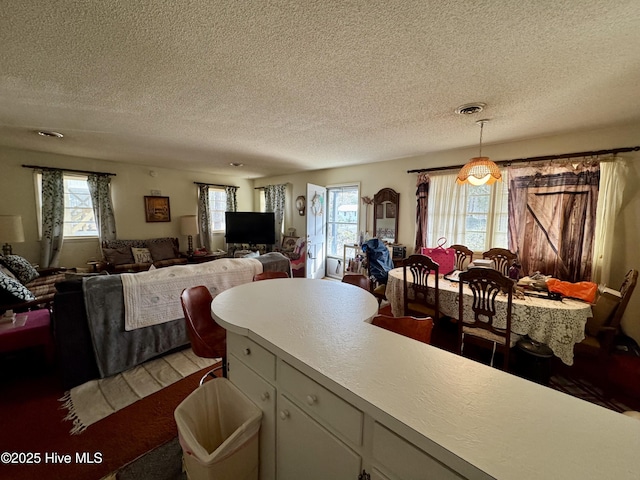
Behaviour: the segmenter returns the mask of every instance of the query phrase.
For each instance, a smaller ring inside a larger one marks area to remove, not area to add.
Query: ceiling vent
[[[455,114],[465,115],[469,115],[478,113],[482,111],[487,104],[481,103],[470,103],[462,105],[455,109]]]

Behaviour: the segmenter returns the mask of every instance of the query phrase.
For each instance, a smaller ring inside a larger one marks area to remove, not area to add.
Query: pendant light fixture
[[[484,123],[488,122],[488,119],[477,120],[476,124],[480,124],[480,133],[479,156],[470,159],[468,163],[462,167],[457,177],[456,182],[461,185],[467,183],[476,186],[487,184],[490,185],[497,181],[501,181],[502,177],[499,169],[497,165],[487,157],[482,157],[482,140]]]

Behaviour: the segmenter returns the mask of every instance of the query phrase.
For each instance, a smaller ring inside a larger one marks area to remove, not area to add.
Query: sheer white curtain
[[[432,248],[438,246],[438,240],[441,236],[446,238],[446,245],[461,244],[467,246],[475,251],[485,251],[492,247],[501,246],[507,247],[508,191],[508,172],[504,169],[500,169],[504,180],[491,186],[474,187],[466,184],[460,185],[456,183],[457,171],[429,173],[429,191],[428,195],[426,245]],[[475,225],[476,230],[478,222],[486,224],[486,230],[479,235],[466,225]],[[479,193],[470,189],[484,189],[481,201],[475,195]]]
[[[467,212],[467,202],[468,184],[460,185],[456,184],[457,172],[435,172],[429,174],[429,188],[426,241],[426,247],[437,247],[439,238],[444,236],[447,240],[446,245],[459,244],[465,244],[465,227]]]
[[[600,181],[596,217],[596,221],[592,270],[592,281],[601,284],[610,284],[610,276],[611,258],[613,254],[614,224],[621,207],[628,173],[628,165],[624,159],[616,158],[612,161],[601,161],[600,166]],[[613,288],[618,288],[617,283]]]

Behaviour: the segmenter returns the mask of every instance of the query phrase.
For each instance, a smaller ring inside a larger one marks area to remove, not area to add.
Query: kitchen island
[[[261,438],[261,479],[356,479],[364,471],[374,479],[477,479],[635,479],[640,471],[640,422],[631,418],[431,346],[398,335],[367,323],[377,311],[377,300],[365,290],[339,282],[305,279],[277,279],[241,285],[219,294],[211,304],[215,320],[228,330],[229,378],[264,411]]]

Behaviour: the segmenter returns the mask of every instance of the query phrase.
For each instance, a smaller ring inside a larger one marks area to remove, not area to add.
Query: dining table
[[[583,301],[567,298],[556,300],[540,296],[514,295],[512,306],[512,334],[527,336],[533,340],[547,345],[558,358],[567,365],[572,365],[574,345],[585,339],[585,327],[587,319],[592,316],[591,305]],[[440,315],[459,320],[459,282],[449,280],[442,275],[438,278],[439,302]],[[389,270],[386,291],[386,296],[391,306],[393,316],[402,316],[404,307],[404,278],[403,267]],[[501,294],[496,297],[496,327],[506,327],[507,295]],[[471,306],[473,294],[467,286],[463,284],[464,308],[464,319],[473,317]],[[429,275],[428,286],[432,287],[429,292],[431,302],[435,301],[435,275]],[[413,280],[410,270],[407,270],[407,281],[412,284]]]

